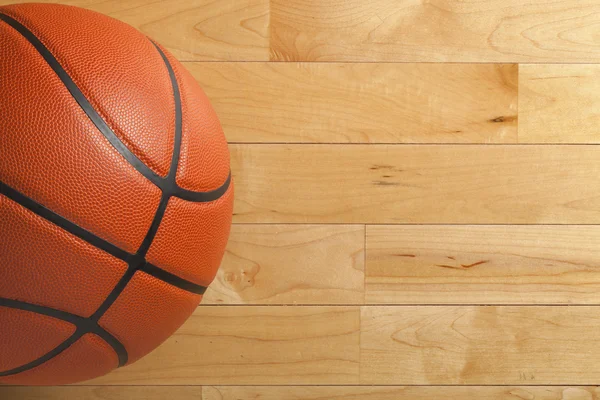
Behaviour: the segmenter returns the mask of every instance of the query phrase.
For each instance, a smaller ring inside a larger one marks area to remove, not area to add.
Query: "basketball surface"
[[[101,376],[115,368],[135,362],[167,339],[193,312],[217,272],[226,245],[232,217],[233,196],[227,144],[216,115],[196,81],[166,50],[128,25],[98,13],[63,5],[24,4],[0,7],[0,328],[0,384],[66,384]]]

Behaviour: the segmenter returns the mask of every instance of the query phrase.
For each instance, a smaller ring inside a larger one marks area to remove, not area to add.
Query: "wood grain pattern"
[[[574,386],[547,386],[535,387],[521,386],[473,387],[439,386],[419,387],[397,386],[248,386],[134,386],[127,387],[118,386],[89,386],[85,387],[0,387],[0,397],[9,400],[62,400],[67,399],[90,400],[162,400],[167,398],[177,400],[350,400],[395,400],[399,399],[422,400],[438,400],[442,398],[453,398],[467,400],[593,400],[600,398],[600,390],[596,387]]]
[[[517,143],[517,89],[518,69],[516,65],[469,64],[420,64],[264,63],[190,63],[186,65],[207,93],[220,118],[229,141],[241,143],[262,142],[343,143]]]
[[[130,366],[116,370],[107,376],[93,380],[88,384],[167,385],[234,384],[354,384],[358,383],[360,310],[356,307],[337,307],[217,306],[201,306],[179,331],[148,356]]]
[[[600,49],[595,38],[599,18],[600,6],[595,0],[581,0],[573,2],[558,0],[536,0],[525,3],[520,0],[489,0],[471,1],[449,0],[415,1],[375,0],[367,2],[360,0],[271,0],[271,56],[274,61],[369,61],[434,62],[599,62]]]
[[[186,61],[226,60],[231,61],[265,61],[269,59],[269,0],[180,0],[172,1],[138,0],[42,0],[38,2],[67,4],[87,8],[121,20],[131,25],[169,49],[179,60]],[[0,5],[32,2],[29,0],[0,0]]]
[[[519,99],[519,140],[528,142],[579,143],[600,143],[600,110],[600,65],[556,65],[536,64],[534,65],[520,65],[521,77],[519,81],[520,92]]]
[[[167,399],[178,400],[203,400],[202,387],[186,386],[81,386],[74,386],[72,387],[0,387],[0,398],[6,400],[63,400],[67,399],[88,400],[161,400]]]
[[[418,146],[368,145],[339,145],[335,147],[322,145],[231,145],[232,168],[236,185],[236,200],[234,218],[235,222],[269,223],[454,223],[492,224],[539,223],[587,224],[600,222],[600,200],[596,183],[600,170],[600,148],[586,146],[422,145]]]
[[[600,328],[600,308],[587,306],[573,307],[550,306],[536,307],[460,306],[422,307],[363,307],[361,315],[361,384],[492,384],[501,382],[507,384],[543,385],[548,384],[591,384],[600,380],[600,367],[596,361],[600,353]]]
[[[591,0],[202,0],[62,0],[121,19],[164,45],[186,65],[211,98],[230,142],[236,193],[233,230],[220,273],[193,316],[174,336],[141,361],[80,386],[40,388],[0,387],[0,399],[179,400],[386,400],[390,399],[600,400],[597,385],[600,379],[600,199],[597,180],[600,175],[600,146],[600,121],[600,54],[600,2]],[[0,0],[1,5],[31,0]]]
[[[203,400],[331,400],[396,400],[400,399],[423,400],[455,399],[468,400],[594,400],[600,398],[600,389],[593,387],[537,387],[515,386],[487,387],[450,387],[446,386],[414,387],[383,386],[323,387],[300,386],[284,387],[270,387],[266,386],[254,387],[232,387],[218,386],[218,387],[203,387]]]
[[[231,234],[226,253],[217,276],[204,297],[203,304],[362,304],[364,300],[364,227],[353,225],[320,226],[314,225],[234,225]]]
[[[600,303],[600,252],[596,245],[600,240],[600,226],[445,226],[434,225],[430,226],[368,226],[367,234],[366,303],[382,304],[387,303],[420,304],[513,304]]]
[[[600,378],[600,369],[596,361],[600,353],[600,308],[588,306],[366,306],[360,307],[204,306],[170,339],[156,351],[133,365],[118,370],[87,384],[168,385],[212,385],[391,384],[399,385],[456,384],[561,385],[568,381],[572,385],[591,385]]]

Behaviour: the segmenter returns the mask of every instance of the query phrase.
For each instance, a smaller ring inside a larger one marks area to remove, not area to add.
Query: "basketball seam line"
[[[126,251],[99,237],[38,203],[0,181],[0,195],[2,195],[54,225],[93,246],[122,261],[129,263],[134,256]],[[145,265],[141,267],[142,271],[150,275],[157,277],[162,276],[165,282],[182,289],[193,293],[202,294],[206,291],[206,287],[192,282],[171,273],[152,264],[148,269]]]
[[[93,325],[89,323],[85,317],[52,308],[16,300],[4,298],[0,298],[0,306],[31,312],[47,316],[67,322],[75,326],[75,332],[53,349],[42,356],[30,362],[6,371],[0,371],[0,377],[16,374],[28,370],[44,363],[59,354],[75,342],[82,336],[87,333],[91,333],[100,337],[112,347],[124,347],[114,336],[98,325]],[[123,353],[115,351],[120,363],[127,361],[121,359]],[[85,328],[81,327],[86,324]]]
[[[161,56],[168,70],[173,88],[176,108],[176,122],[175,143],[169,175],[163,179],[157,175],[131,152],[112,131],[87,100],[73,81],[51,53],[35,35],[19,22],[4,14],[0,13],[0,19],[15,29],[27,40],[31,43],[59,77],[85,113],[107,139],[132,166],[153,183],[162,191],[161,201],[149,230],[137,253],[128,260],[128,269],[97,311],[88,319],[96,324],[125,288],[135,273],[140,270],[168,283],[165,279],[171,279],[180,284],[184,284],[188,288],[194,288],[203,293],[204,288],[178,277],[150,264],[145,262],[145,256],[155,236],[163,217],[170,197],[176,197],[186,200],[198,202],[207,202],[215,200],[223,196],[229,188],[231,181],[231,172],[229,172],[226,182],[220,187],[210,192],[195,192],[179,187],[176,182],[176,176],[179,159],[182,131],[181,100],[178,84],[173,70],[166,56],[156,44],[151,41]],[[76,342],[87,330],[82,331],[78,325],[74,335],[53,350],[40,358],[29,363],[29,367],[24,366],[18,367],[19,373],[42,364],[56,356]],[[110,345],[118,343],[117,348],[113,347],[119,358],[119,366],[125,365],[128,357],[125,347],[115,338],[107,332],[113,340],[113,344],[103,338]],[[71,228],[76,227],[80,229],[80,233],[85,232],[90,234],[85,237],[96,237],[95,235],[81,228],[40,205],[37,210],[46,210],[58,218],[68,222]],[[0,188],[9,186],[1,183]],[[8,376],[18,372],[13,372],[9,374],[5,372]]]
[[[125,261],[130,257],[130,254],[116,246],[63,217],[4,183],[0,180],[0,193],[6,197],[37,215],[90,244],[97,248],[102,250],[118,259]]]
[[[134,274],[138,270],[175,287],[192,293],[201,295],[205,293],[206,287],[191,282],[147,262],[131,268],[130,264],[135,262],[135,256],[107,242],[39,204],[0,181],[0,194],[11,200],[76,237],[128,263],[128,269],[111,293],[111,295],[120,284],[124,288]],[[22,302],[18,303],[29,305],[29,308],[13,306],[18,302],[15,300],[0,298],[0,306],[21,309],[53,317],[72,323],[78,328],[76,332],[53,350],[41,357],[26,364],[7,371],[0,371],[0,376],[7,376],[26,371],[42,364],[56,356],[69,347],[86,333],[95,333],[108,343],[115,351],[119,359],[119,367],[127,362],[127,352],[122,343],[95,321],[95,327],[82,329],[81,324],[86,318],[53,308]],[[106,300],[102,303],[110,306],[122,290],[118,291],[109,305]],[[87,233],[82,237],[78,235],[82,232]],[[99,241],[100,247],[92,241]],[[75,318],[68,318],[69,314]],[[48,310],[41,313],[40,310]]]
[[[171,65],[165,55],[157,45],[151,42],[160,54],[168,71],[170,80],[172,85],[175,108],[175,129],[174,146],[169,171],[165,180],[165,184],[159,188],[162,192],[161,198],[151,224],[141,244],[136,253],[128,262],[128,269],[110,293],[105,300],[89,319],[97,324],[100,320],[125,289],[135,274],[147,263],[145,258],[150,247],[156,235],[160,225],[164,217],[170,198],[177,187],[176,181],[176,177],[180,154],[182,131],[182,119],[181,100],[178,83]],[[128,355],[125,348],[124,356],[126,364]],[[119,366],[124,365],[120,361]]]
[[[146,263],[145,257],[156,235],[163,218],[171,196],[174,190],[177,186],[175,181],[180,154],[182,129],[181,99],[178,84],[173,70],[166,57],[157,45],[151,42],[155,47],[161,56],[168,71],[170,80],[172,85],[175,108],[175,130],[174,147],[168,175],[165,180],[165,185],[160,189],[162,192],[161,198],[151,224],[141,244],[136,253],[128,263],[128,269],[114,288],[101,305],[91,317],[92,320],[98,321],[117,299],[138,270],[141,270]]]
[[[33,46],[59,78],[83,111],[102,134],[126,161],[142,175],[156,186],[162,190],[171,185],[169,177],[162,178],[151,169],[132,152],[113,131],[91,104],[70,76],[46,46],[25,26],[10,16],[0,12],[0,19],[17,31]],[[231,171],[224,183],[216,189],[204,192],[198,191],[193,191],[179,187],[175,182],[170,190],[172,196],[193,202],[210,202],[218,199],[226,192],[231,180]],[[151,41],[166,62],[166,58],[155,44]]]
[[[76,327],[76,331],[67,339],[62,342],[52,350],[46,353],[42,356],[28,363],[10,370],[6,371],[0,372],[0,377],[13,375],[27,371],[32,369],[43,364],[52,359],[67,349],[78,340],[82,337],[84,333]]]

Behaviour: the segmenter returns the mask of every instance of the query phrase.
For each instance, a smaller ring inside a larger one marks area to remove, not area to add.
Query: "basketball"
[[[152,351],[177,330],[194,311],[218,270],[229,235],[233,204],[233,190],[227,144],[217,116],[196,80],[166,49],[128,25],[101,14],[74,7],[51,4],[25,4],[0,7],[0,384],[58,385],[91,379],[132,363]]]

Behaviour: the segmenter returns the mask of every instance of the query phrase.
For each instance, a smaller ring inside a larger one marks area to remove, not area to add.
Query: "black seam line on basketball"
[[[117,136],[90,103],[69,75],[50,51],[32,32],[19,22],[7,15],[0,13],[0,20],[2,20],[19,32],[26,40],[30,42],[47,63],[59,77],[67,89],[88,117],[111,144],[135,169],[157,186],[162,187],[164,180],[146,165],[132,152],[127,147]]]
[[[101,238],[52,211],[16,190],[12,188],[0,181],[0,193],[8,198],[24,207],[37,215],[59,227],[88,243],[121,260],[127,261],[132,256],[129,253]]]
[[[90,318],[93,321],[98,321],[117,299],[125,289],[137,271],[141,269],[145,263],[145,257],[155,237],[164,216],[171,194],[177,186],[176,183],[176,176],[179,159],[182,129],[181,102],[178,84],[173,70],[166,57],[157,45],[151,42],[159,52],[166,66],[171,82],[173,91],[175,108],[175,131],[174,144],[169,171],[167,176],[159,187],[162,192],[160,201],[150,226],[141,244],[133,258],[129,261],[127,270],[101,305]]]
[[[231,182],[231,174],[230,172],[225,182],[218,188],[214,190],[205,192],[198,192],[185,189],[178,186],[176,182],[176,175],[179,162],[183,128],[182,121],[182,104],[180,88],[173,68],[166,55],[158,45],[153,40],[149,39],[160,55],[167,69],[173,90],[175,109],[175,133],[173,155],[169,173],[166,179],[168,182],[162,190],[170,196],[180,198],[184,200],[195,202],[208,202],[216,200],[224,195],[229,187]]]
[[[53,224],[94,246],[114,256],[131,264],[135,264],[144,265],[143,257],[133,255],[102,239],[55,213],[49,210],[33,200],[17,191],[0,181],[0,195],[4,196]],[[158,273],[152,275],[158,278],[172,276],[172,282],[181,282],[181,288],[185,287],[194,288],[194,284],[175,275],[166,272],[164,274]],[[195,293],[201,289],[199,289],[188,290]],[[152,266],[156,270],[163,270],[158,267]]]
[[[154,239],[164,216],[169,200],[170,196],[163,193],[158,207],[148,231],[141,244],[136,254],[140,256],[145,257]]]
[[[128,358],[128,354],[126,349],[122,343],[115,337],[107,331],[102,329],[92,333],[94,333],[100,337],[107,343],[111,346],[116,353],[118,358],[118,367],[121,367],[127,364]]]
[[[230,172],[226,180],[223,185],[216,189],[212,191],[206,192],[195,192],[191,191],[178,187],[175,190],[172,196],[184,200],[192,202],[210,202],[218,199],[224,195],[229,188],[231,183],[232,177]]]
[[[175,181],[180,155],[182,135],[182,111],[181,96],[178,82],[176,78],[175,73],[167,57],[157,44],[150,40],[152,44],[156,49],[160,55],[166,67],[172,87],[175,109],[175,126],[174,145],[170,167],[166,180],[172,182],[176,186]]]
[[[134,275],[143,265],[145,261],[141,258],[139,262],[134,263],[130,263],[128,268],[124,274],[100,306],[89,319],[95,321],[99,321],[104,314],[112,305],[125,288],[130,281]]]
[[[182,119],[181,102],[179,86],[172,68],[166,56],[156,44],[149,40],[159,53],[164,63],[168,73],[173,92],[175,111],[175,122],[174,143],[169,170],[166,179],[166,184],[161,188],[162,192],[161,198],[151,224],[136,254],[141,257],[145,257],[155,237],[163,218],[170,198],[172,193],[177,186],[176,181],[176,176],[180,155],[182,128]]]
[[[79,339],[83,336],[84,332],[77,330],[70,337],[61,343],[56,347],[41,357],[26,364],[16,368],[6,371],[0,372],[0,377],[12,375],[27,371],[31,369],[41,365],[53,358],[57,356],[67,349]]]
[[[93,333],[105,340],[114,350],[119,360],[119,366],[126,364],[128,359],[127,351],[120,341],[96,323],[91,321],[87,318],[56,309],[10,299],[0,298],[0,307],[4,307],[17,309],[44,315],[71,323],[76,327],[75,333],[54,349],[39,358],[19,367],[6,371],[0,371],[0,376],[6,376],[22,372],[40,365],[59,354],[66,349],[79,338],[87,333]],[[79,335],[74,339],[74,335]]]
[[[157,267],[150,263],[146,263],[141,269],[141,271],[158,279],[162,281],[178,288],[196,294],[203,295],[207,289],[205,286],[199,285],[186,280]]]
[[[166,179],[166,185],[162,189],[162,193],[160,201],[152,222],[137,252],[138,255],[145,257],[158,231],[160,225],[164,217],[171,193],[176,186],[176,176],[180,154],[182,130],[182,122],[181,101],[179,87],[173,70],[165,55],[157,45],[150,40],[160,55],[164,63],[168,73],[172,88],[174,100],[175,112],[175,123],[174,142],[169,170]]]
[[[0,298],[0,306],[13,308],[36,313],[52,317],[61,320],[69,322],[75,325],[79,324],[85,318],[71,313],[48,307],[38,305],[17,300],[10,299],[4,298]]]
[[[121,260],[135,264],[143,265],[143,258],[129,253],[86,230],[48,209],[0,181],[0,195],[4,196],[53,224],[97,248]],[[179,277],[175,278],[187,282]],[[164,206],[166,209],[166,202]],[[153,267],[159,269],[159,267]]]
[[[134,154],[118,137],[94,108],[70,76],[46,46],[29,29],[13,18],[0,12],[0,19],[9,25],[18,32],[33,46],[61,80],[71,95],[76,101],[84,112],[96,127],[129,164],[160,189],[164,189],[167,184],[167,179],[162,177],[157,174]],[[206,202],[215,200],[214,192],[218,192],[220,188],[212,192],[197,192],[179,188],[171,195],[187,200],[198,202]],[[180,105],[176,107],[176,121],[181,132],[182,119],[181,114],[181,102],[178,86],[172,68],[163,52],[157,46],[154,42],[150,42],[156,47],[167,66],[174,90],[176,101]]]
[[[166,64],[173,87],[176,109],[176,130],[173,154],[171,165],[167,178],[163,178],[157,175],[131,152],[120,140],[96,111],[71,78],[52,54],[34,34],[16,20],[0,12],[0,19],[10,25],[32,44],[58,76],[85,113],[117,151],[140,173],[161,189],[163,193],[156,213],[145,239],[135,255],[131,255],[104,241],[106,245],[113,246],[112,251],[118,250],[124,260],[128,261],[128,269],[101,305],[91,317],[84,321],[96,324],[103,315],[119,296],[137,271],[143,267],[145,262],[144,258],[155,236],[163,217],[170,197],[176,196],[186,200],[198,202],[206,202],[216,200],[226,192],[230,184],[231,178],[231,172],[224,184],[218,189],[208,192],[196,192],[180,188],[176,183],[176,176],[181,142],[182,126],[181,100],[177,81],[172,68],[166,57],[157,45],[153,43]],[[103,240],[29,199],[30,210],[60,226],[58,222],[65,223],[72,231],[67,230],[77,236],[84,234],[82,239]],[[18,373],[42,364],[59,354],[80,338],[86,332],[79,328],[71,337],[41,358],[17,369],[11,370],[10,374]],[[169,273],[160,273],[160,268],[152,266],[147,268],[160,276],[173,280],[191,289],[198,290],[193,284],[175,276]],[[7,185],[3,185],[5,189],[11,189]],[[120,356],[118,365],[122,365]],[[13,194],[21,194],[13,190]]]

